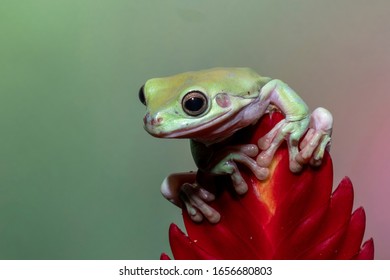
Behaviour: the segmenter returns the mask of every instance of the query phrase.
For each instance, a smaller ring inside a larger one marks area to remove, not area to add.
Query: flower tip
[[[160,256],[160,260],[171,260],[169,256],[165,253],[162,253]]]
[[[184,235],[184,233],[180,229],[175,223],[171,223],[169,227],[169,233],[170,237],[172,235]]]
[[[347,176],[346,176],[340,181],[339,186],[340,188],[340,186],[343,187],[347,187],[353,189],[353,185],[351,179]]]
[[[352,215],[351,219],[355,219],[361,222],[361,224],[365,225],[366,221],[366,216],[364,208],[361,206],[357,208],[352,214]]]
[[[373,260],[374,258],[374,243],[372,238],[371,238],[365,242],[362,247],[359,253],[356,257],[357,260]]]

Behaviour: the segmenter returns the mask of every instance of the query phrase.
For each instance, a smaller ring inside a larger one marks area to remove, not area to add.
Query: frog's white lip
[[[160,133],[154,136],[165,138],[180,138],[201,139],[208,139],[208,142],[214,142],[213,140],[219,139],[224,131],[224,124],[228,121],[234,123],[234,116],[237,114],[231,114],[232,110],[229,110],[220,115],[213,120],[205,123],[201,123],[189,129],[184,126],[180,129],[173,132],[164,133]],[[230,130],[232,125],[229,125]]]

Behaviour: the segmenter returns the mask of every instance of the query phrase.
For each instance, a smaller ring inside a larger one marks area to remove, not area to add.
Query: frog
[[[308,106],[294,90],[281,80],[262,76],[249,67],[217,67],[208,69],[186,72],[158,78],[149,79],[139,90],[139,99],[147,107],[143,121],[145,130],[154,137],[163,138],[190,139],[191,152],[198,171],[173,173],[167,176],[161,185],[161,191],[164,197],[179,207],[185,207],[193,222],[202,222],[205,217],[210,223],[218,223],[222,216],[208,204],[215,199],[215,194],[197,182],[197,174],[201,172],[213,176],[229,175],[235,192],[239,195],[243,195],[248,191],[248,186],[243,177],[239,166],[245,166],[260,180],[266,180],[269,175],[269,169],[275,153],[282,143],[286,140],[289,154],[289,169],[294,173],[299,173],[305,165],[320,166],[326,149],[330,148],[333,123],[333,116],[327,109],[320,107],[310,113]],[[279,110],[285,117],[255,144],[238,144],[234,145],[224,144],[238,132],[257,123],[261,117],[273,110]]]

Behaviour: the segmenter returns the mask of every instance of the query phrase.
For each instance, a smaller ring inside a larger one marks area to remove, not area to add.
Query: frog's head
[[[243,122],[254,121],[248,119],[254,117],[245,114],[243,109],[258,99],[260,89],[269,79],[260,76],[252,70],[247,68],[215,68],[194,72],[188,72],[168,77],[150,79],[140,88],[139,97],[141,101],[147,108],[147,112],[144,118],[144,126],[147,132],[156,137],[173,138],[189,138],[210,143],[219,141],[226,138],[242,127],[248,125]]]

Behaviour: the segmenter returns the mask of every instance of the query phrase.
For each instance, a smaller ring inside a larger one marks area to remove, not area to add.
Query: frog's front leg
[[[238,194],[245,194],[248,190],[248,186],[242,175],[238,164],[247,167],[259,180],[263,180],[267,178],[269,173],[269,169],[259,166],[254,158],[255,158],[259,151],[257,146],[253,144],[240,144],[242,145],[225,146],[221,149],[214,152],[207,167],[202,170],[211,176],[225,175],[229,176],[231,179],[233,187]],[[200,211],[211,223],[215,223],[219,221],[220,217],[219,213],[212,209],[206,203],[207,207],[203,210],[197,205],[194,206],[200,210]],[[200,203],[202,207],[205,201],[200,201],[201,197],[197,197],[197,203]],[[192,194],[187,191],[187,195],[192,195]]]
[[[269,173],[269,169],[259,166],[254,158],[258,155],[259,151],[257,146],[253,144],[242,144],[240,145],[228,146],[221,150],[217,152],[215,156],[212,160],[207,169],[207,172],[213,175],[229,175],[232,181],[233,186],[235,190],[239,194],[243,194],[247,192],[248,188],[247,184],[241,174],[240,170],[236,164],[240,164],[247,167],[259,180],[263,180],[267,178]]]
[[[306,132],[309,125],[309,113],[307,105],[304,102],[287,84],[279,80],[270,80],[262,89],[260,93],[260,100],[266,104],[272,104],[277,106],[284,114],[286,118],[281,121],[268,133],[258,141],[258,146],[262,151],[256,159],[259,166],[266,167],[270,165],[276,151],[285,139],[288,145],[290,164],[290,171],[295,172],[301,171],[302,164],[295,159],[299,153],[299,141]]]
[[[332,130],[333,120],[331,113],[327,110],[323,108],[316,108],[309,118],[308,108],[301,98],[287,85],[281,81],[277,80],[273,80],[264,86],[260,95],[265,101],[277,105],[285,115],[285,119],[281,121],[268,133],[258,141],[259,148],[263,150],[257,157],[257,163],[261,166],[268,167],[273,159],[274,154],[283,141],[287,140],[290,162],[290,170],[293,172],[299,172],[304,164],[310,163],[315,166],[320,165],[325,151],[330,145],[330,139]],[[301,145],[299,143],[302,138]]]

